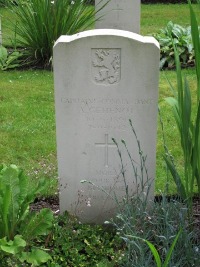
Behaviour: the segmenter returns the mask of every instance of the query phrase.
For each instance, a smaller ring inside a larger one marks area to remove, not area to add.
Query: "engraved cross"
[[[105,139],[104,143],[95,143],[95,145],[99,147],[103,147],[104,148],[105,160],[104,159],[105,163],[105,167],[108,167],[109,165],[109,161],[108,159],[109,155],[108,151],[110,147],[115,147],[117,146],[113,143],[109,143],[109,141],[108,134],[105,134]]]

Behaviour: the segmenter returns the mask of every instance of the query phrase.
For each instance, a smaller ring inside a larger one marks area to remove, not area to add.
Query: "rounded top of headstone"
[[[153,37],[149,36],[144,36],[128,31],[113,29],[96,29],[94,30],[90,30],[82,32],[72,35],[63,35],[59,37],[54,46],[55,46],[59,43],[65,43],[77,40],[83,38],[89,37],[104,36],[114,36],[126,38],[130,39],[143,43],[153,44],[158,48],[160,48],[158,41]]]

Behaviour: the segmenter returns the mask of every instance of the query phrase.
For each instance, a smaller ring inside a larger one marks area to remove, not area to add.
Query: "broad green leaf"
[[[21,260],[26,261],[34,266],[38,266],[42,264],[40,263],[45,263],[50,260],[51,260],[51,256],[47,253],[46,252],[39,249],[32,249],[31,252],[22,252]]]
[[[164,57],[160,60],[159,68],[160,66],[160,69],[162,69],[167,61],[167,59],[168,58]]]
[[[6,48],[1,45],[0,46],[0,58],[2,63],[4,63],[6,60],[8,56],[8,53]]]
[[[10,225],[10,229],[9,230],[10,234],[12,234],[14,230],[14,228],[18,219],[19,205],[19,191],[20,193],[19,186],[19,177],[18,179],[19,172],[18,168],[14,165],[10,165],[12,166],[7,167],[3,173],[2,179],[2,183],[10,188],[10,196],[9,203],[10,201],[9,208],[9,213],[8,217]],[[3,205],[6,205],[6,203],[3,203]],[[12,238],[11,235],[10,238]],[[7,199],[6,197],[5,200]]]
[[[19,64],[13,64],[11,65],[7,65],[3,68],[1,69],[4,70],[13,69],[18,67],[21,65]]]
[[[9,228],[10,230],[9,215],[9,210],[11,202],[11,190],[9,186],[7,185],[5,189],[5,193],[2,199],[2,223],[3,229],[1,231],[1,236],[2,234],[4,235],[0,237],[8,236],[6,237],[10,237],[10,233]]]
[[[29,221],[24,225],[23,225],[21,230],[22,232],[22,234],[26,240],[30,240],[34,238],[39,235],[43,235],[47,233],[47,231],[51,228],[53,219],[53,215],[52,210],[44,208],[46,209],[42,209],[39,213],[33,214],[33,215],[29,217]]]
[[[26,246],[26,242],[25,241],[20,235],[16,235],[13,240],[6,241],[6,239],[4,239],[4,244],[2,245],[0,245],[0,248],[5,252],[15,255],[21,251],[22,251],[22,249]]]
[[[7,66],[11,65],[11,63],[16,63],[17,64],[18,63],[19,65],[19,60],[18,60],[21,55],[21,54],[16,52],[15,54],[13,53],[9,55],[7,60],[6,63]]]
[[[21,171],[19,174],[19,185],[20,189],[19,202],[20,207],[19,212],[19,221],[24,220],[26,215],[27,215],[29,207],[29,204],[33,201],[36,196],[33,194],[29,200],[27,197],[30,193],[30,190],[28,181],[28,177]]]

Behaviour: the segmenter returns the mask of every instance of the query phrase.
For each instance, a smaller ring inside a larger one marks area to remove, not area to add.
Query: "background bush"
[[[186,28],[176,24],[170,21],[165,28],[161,29],[159,33],[155,34],[154,35],[154,36],[158,41],[160,44],[160,68],[174,68],[175,66],[175,60],[174,45],[176,45],[177,51],[182,67],[190,66],[194,66],[194,50],[192,42],[191,29],[191,27],[186,27]]]
[[[26,49],[26,54],[28,61],[35,65],[45,66],[51,66],[52,56],[54,42],[62,35],[70,35],[87,29],[93,26],[95,19],[95,15],[96,11],[91,7],[87,5],[89,1],[85,0],[78,0],[74,1],[68,0],[57,0],[53,1],[49,0],[33,0],[27,1],[21,0],[17,0],[17,5],[13,5],[10,1],[9,7],[16,16],[16,20],[13,24],[14,31],[16,34],[18,47],[20,46]]]

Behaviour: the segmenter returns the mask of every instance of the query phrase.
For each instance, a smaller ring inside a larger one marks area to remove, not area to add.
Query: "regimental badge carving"
[[[119,83],[121,75],[121,50],[119,49],[92,49],[92,72],[94,81],[99,84],[108,85],[115,84]]]

